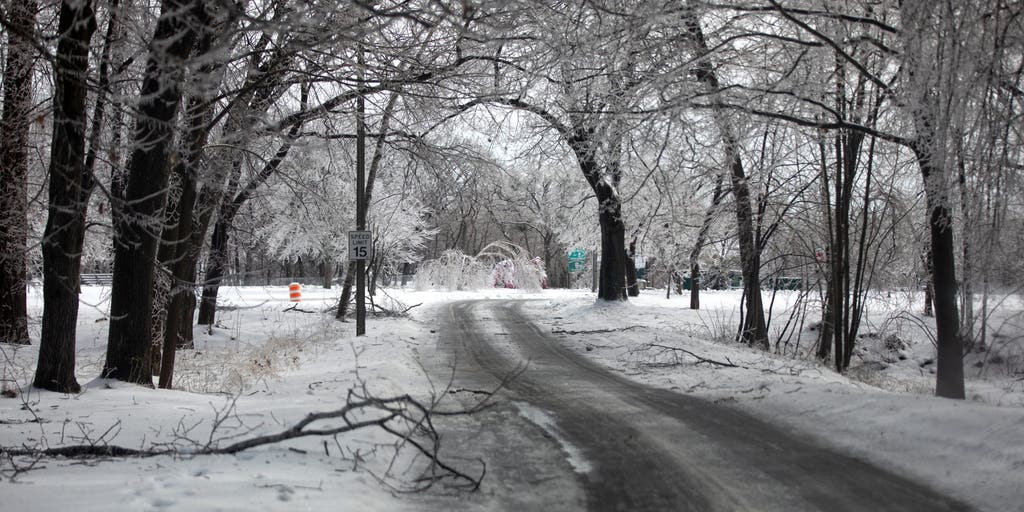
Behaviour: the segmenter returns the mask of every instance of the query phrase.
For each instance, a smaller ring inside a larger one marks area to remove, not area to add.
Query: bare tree
[[[754,233],[754,218],[747,175],[741,155],[740,141],[734,123],[723,109],[713,108],[712,113],[721,138],[728,168],[737,221],[740,255],[742,267],[746,311],[741,322],[740,337],[747,343],[767,349],[769,345],[761,293],[760,272],[760,249]],[[703,84],[712,98],[720,94],[721,85],[714,67],[708,55],[709,49],[696,12],[691,11],[684,14],[684,22],[699,59],[695,72],[697,80]]]
[[[822,44],[835,51],[836,58],[852,67],[879,91],[881,99],[898,108],[898,117],[885,127],[865,126],[843,116],[840,112],[789,88],[787,93],[803,102],[806,112],[790,113],[727,100],[721,103],[730,108],[783,119],[800,125],[828,130],[849,129],[910,150],[918,165],[926,197],[938,352],[936,394],[943,397],[964,398],[963,349],[957,300],[954,230],[953,173],[955,166],[955,133],[964,133],[964,120],[978,92],[990,89],[974,86],[991,74],[1004,75],[1005,46],[996,52],[978,47],[1019,20],[1019,7],[1002,4],[916,1],[902,2],[896,11],[868,5],[861,11],[844,12],[818,8],[788,8],[773,0],[766,5],[736,6],[738,10],[763,13],[789,23],[812,41],[781,37],[775,39],[801,45]],[[820,19],[871,26],[892,40],[872,36],[844,40],[815,22]],[[891,60],[872,70],[848,45],[873,45]],[[1019,84],[1009,79],[999,86],[1019,91]],[[890,18],[900,19],[900,26],[887,22]],[[772,98],[778,91],[759,91]]]
[[[91,3],[68,0],[61,3],[58,28],[59,36],[55,67],[54,118],[49,173],[49,213],[42,243],[43,253],[44,303],[40,351],[34,381],[35,387],[64,392],[76,392],[80,389],[74,373],[75,341],[78,310],[79,278],[88,199],[94,185],[93,175],[86,169],[85,157],[86,129],[86,80],[90,39],[96,28],[95,16]]]
[[[163,223],[163,213],[169,173],[168,160],[172,136],[171,126],[181,100],[181,83],[184,63],[199,33],[209,22],[205,3],[200,0],[163,0],[154,35],[149,45],[149,54],[138,103],[132,155],[128,167],[128,180],[115,237],[114,281],[111,298],[111,320],[106,358],[102,372],[104,377],[152,386],[151,356],[152,293],[157,249]]]
[[[32,77],[35,50],[32,44],[35,34],[35,16],[36,4],[34,0],[10,2],[7,37],[7,57],[3,75],[3,112],[0,124],[0,137],[4,142],[0,152],[0,343],[29,344],[26,288],[27,284],[27,254],[28,160],[27,149],[32,107]]]

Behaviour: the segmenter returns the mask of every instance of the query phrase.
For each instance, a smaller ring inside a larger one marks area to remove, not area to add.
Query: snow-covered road
[[[442,307],[437,356],[455,365],[455,385],[470,388],[489,388],[526,365],[526,370],[507,385],[507,395],[519,404],[520,413],[548,433],[543,449],[558,450],[576,473],[575,481],[583,492],[581,506],[595,510],[964,510],[968,507],[921,484],[804,439],[740,411],[695,397],[646,386],[626,379],[575,354],[536,327],[521,310],[521,300],[460,301]],[[548,468],[522,468],[524,473],[552,471]],[[504,482],[508,492],[516,492],[515,482]],[[525,481],[519,492],[531,492]]]

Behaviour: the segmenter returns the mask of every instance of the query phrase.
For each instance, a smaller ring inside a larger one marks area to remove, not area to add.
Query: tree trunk
[[[204,280],[197,321],[199,325],[213,326],[215,320],[216,310],[216,302],[220,284],[223,278],[227,255],[228,230],[233,219],[233,215],[228,218],[223,212],[217,220],[213,232],[207,260],[207,268]]]
[[[972,210],[973,206],[967,180],[967,172],[962,150],[957,150],[958,183],[960,198],[962,230],[961,243],[961,262],[962,272],[960,296],[961,300],[961,338],[967,351],[973,350],[975,343],[975,316],[973,299],[974,295],[974,279],[975,275],[972,236],[971,230],[975,228],[972,224],[973,219]],[[962,134],[957,134],[958,139],[962,138]]]
[[[635,262],[628,252],[625,256],[625,274],[627,286],[627,292],[628,296],[633,297],[639,296],[639,289],[636,265],[635,267]]]
[[[201,155],[207,139],[208,132],[205,128],[212,115],[212,101],[194,96],[189,103],[186,116],[189,120],[189,130],[186,137],[185,155],[175,168],[180,190],[174,210],[175,223],[165,227],[164,240],[171,259],[162,262],[172,274],[162,340],[162,354],[158,386],[167,390],[172,388],[176,349],[193,347],[191,317],[195,301],[194,286],[196,271],[196,258],[189,257],[193,251],[198,252],[200,248],[193,248],[194,213],[197,200],[198,174]],[[200,54],[212,48],[211,34],[204,34]]]
[[[212,326],[215,320],[217,297],[227,262],[227,254],[229,235],[235,217],[245,203],[259,187],[274,174],[288,154],[301,133],[302,123],[297,123],[290,128],[281,146],[270,161],[266,163],[259,173],[240,190],[230,201],[220,207],[211,241],[211,245],[208,257],[207,268],[200,304],[198,324]],[[309,85],[305,84],[301,87],[300,110],[305,108],[308,99]],[[204,234],[209,213],[201,213],[199,217],[199,237]],[[229,190],[234,188],[229,184]]]
[[[168,153],[172,138],[171,126],[181,100],[181,66],[188,56],[196,37],[196,27],[206,25],[204,9],[199,0],[162,0],[160,14],[149,50],[149,56],[140,93],[132,156],[128,168],[128,180],[123,211],[115,228],[114,272],[111,299],[111,318],[107,353],[102,376],[152,386],[152,376],[150,356],[152,323],[152,292],[156,254],[163,221],[162,216],[168,179]]]
[[[960,331],[955,270],[955,248],[952,217],[944,181],[943,170],[934,166],[927,151],[920,148],[914,148],[925,185],[926,201],[929,212],[929,221],[932,261],[932,279],[934,290],[934,307],[937,343],[936,396],[959,399],[965,398],[963,363],[963,343]]]
[[[352,299],[352,292],[354,280],[357,272],[357,265],[356,260],[348,260],[346,271],[342,286],[342,293],[339,299],[338,306],[336,312],[335,319],[344,321],[347,317],[348,309]]]
[[[831,308],[835,306],[831,295],[832,293],[830,281],[826,283],[825,298],[823,304],[822,319],[819,328],[817,357],[824,363],[827,363],[832,353],[833,333],[833,323],[835,315]]]
[[[932,256],[931,240],[926,245],[922,254],[922,264],[924,268],[924,277],[925,281],[924,298],[922,313],[923,316],[930,317],[934,316],[934,311],[933,307],[934,301],[933,254]]]
[[[0,122],[0,138],[3,142],[0,152],[0,343],[29,344],[27,304],[27,245],[28,223],[27,215],[28,199],[27,179],[28,171],[28,139],[32,106],[32,72],[35,53],[30,42],[9,30],[7,40],[7,60],[3,76],[3,116]],[[24,34],[35,34],[36,0],[16,0],[9,3],[9,22],[12,28]]]
[[[36,387],[66,393],[77,392],[81,389],[74,375],[76,326],[77,322],[81,252],[84,240],[86,210],[93,183],[92,178],[85,168],[86,83],[89,43],[96,26],[91,2],[74,2],[67,0],[61,3],[58,32],[60,36],[55,67],[54,121],[49,173],[49,213],[42,243],[44,288],[44,305],[40,349],[34,383]]]
[[[725,195],[722,188],[724,177],[719,172],[716,176],[711,204],[706,211],[699,231],[689,258],[691,283],[690,292],[690,308],[696,310],[700,308],[700,268],[699,261],[701,252],[706,242],[707,236],[715,216],[717,215],[720,204]]]
[[[331,289],[333,284],[334,274],[334,263],[332,258],[328,255],[324,255],[324,259],[322,264],[323,286],[324,289]]]
[[[628,296],[633,297],[639,296],[640,292],[638,283],[637,270],[635,264],[635,249],[636,239],[634,238],[631,242],[627,253],[625,256],[625,262],[626,266],[625,270]]]
[[[628,301],[626,282],[626,257],[625,228],[622,218],[622,203],[616,189],[618,182],[618,169],[614,168],[601,172],[593,154],[595,142],[591,139],[593,130],[578,127],[568,142],[576,157],[580,169],[595,195],[598,203],[598,216],[601,233],[601,245],[599,270],[595,283],[599,299],[610,301]],[[618,167],[618,162],[613,160],[608,167]],[[613,158],[619,158],[618,154],[611,152]],[[610,146],[619,146],[617,142]]]
[[[402,264],[401,287],[404,288],[407,284],[411,267],[410,263],[405,262]]]
[[[734,144],[725,143],[733,148],[726,153],[732,153],[732,189],[736,205],[736,214],[746,302],[746,313],[741,331],[741,338],[750,345],[756,345],[766,350],[770,349],[760,287],[760,250],[754,238],[753,227],[753,218],[747,182],[738,151]]]
[[[690,263],[690,309],[696,310],[700,309],[700,294],[699,290],[701,285],[700,276],[699,253],[699,249],[695,248],[691,254]]]
[[[598,186],[597,195],[600,210],[599,215],[599,220],[601,231],[601,256],[598,295],[599,299],[610,301],[618,301],[627,300],[626,279],[626,265],[625,228],[621,215],[621,201],[609,185],[603,183]]]
[[[760,247],[755,238],[749,188],[741,156],[739,152],[739,139],[731,122],[720,108],[715,108],[712,114],[722,142],[724,151],[729,167],[732,194],[734,198],[744,285],[744,295],[746,302],[746,313],[743,317],[740,333],[741,339],[751,345],[757,345],[765,349],[770,349],[760,287]],[[720,83],[713,66],[706,56],[710,53],[699,21],[694,12],[686,12],[684,21],[698,53],[706,59],[698,62],[695,72],[697,80],[704,85],[708,93],[714,96],[720,94]]]

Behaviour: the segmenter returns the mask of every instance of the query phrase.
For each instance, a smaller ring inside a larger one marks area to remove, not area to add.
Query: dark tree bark
[[[628,299],[626,284],[626,263],[625,228],[622,218],[622,208],[621,199],[613,186],[600,178],[597,163],[592,160],[580,161],[580,167],[597,197],[599,212],[599,223],[601,231],[601,255],[598,290],[598,298],[608,301],[622,301]]]
[[[212,326],[215,321],[217,296],[225,271],[227,245],[229,236],[228,231],[236,213],[222,208],[221,212],[216,220],[210,242],[210,249],[207,261],[207,268],[204,279],[197,322],[200,325]],[[230,204],[225,206],[230,208]]]
[[[549,111],[518,99],[508,98],[480,98],[462,105],[459,110],[465,110],[473,106],[488,103],[499,104],[537,115],[555,129],[574,155],[580,170],[594,193],[598,204],[598,217],[601,234],[601,257],[598,272],[595,272],[592,288],[598,292],[598,298],[607,301],[617,301],[628,300],[626,284],[626,260],[625,228],[622,218],[622,202],[617,191],[621,178],[620,164],[622,139],[625,135],[626,126],[621,117],[616,118],[613,112],[607,112],[611,129],[605,145],[596,140],[598,130],[581,115],[570,115],[570,120],[575,124],[566,124]],[[601,168],[597,151],[599,147],[606,147],[607,165]]]
[[[34,383],[36,387],[61,392],[77,392],[81,389],[74,375],[75,340],[78,311],[79,278],[88,199],[94,184],[92,177],[85,167],[85,138],[88,55],[90,39],[96,27],[95,16],[91,3],[66,0],[61,3],[58,26],[59,38],[55,66],[54,121],[49,172],[49,211],[42,244],[44,288],[44,305],[40,349]]]
[[[729,170],[731,189],[734,198],[744,285],[745,309],[739,335],[742,340],[751,345],[756,345],[766,349],[770,348],[760,286],[760,248],[754,233],[754,218],[746,173],[740,153],[740,143],[731,122],[720,108],[714,108],[713,116],[720,135]],[[697,80],[704,85],[710,95],[714,96],[720,94],[720,83],[713,65],[708,58],[709,50],[699,21],[694,12],[687,12],[684,19],[690,38],[702,60],[697,62],[695,72]]]
[[[966,165],[964,159],[962,148],[958,147],[957,154],[958,186],[960,194],[960,204],[962,232],[961,241],[961,264],[962,268],[960,284],[961,317],[960,324],[962,332],[961,337],[967,351],[974,350],[976,341],[975,336],[974,286],[975,276],[974,262],[975,258],[975,250],[971,230],[974,229],[971,196],[968,183]],[[962,139],[963,135],[958,133],[957,138]]]
[[[277,170],[290,151],[294,143],[300,135],[303,124],[299,123],[292,126],[285,138],[284,142],[275,155],[252,180],[227,203],[222,206],[218,215],[211,240],[207,272],[205,277],[197,323],[201,325],[213,325],[216,313],[216,302],[220,284],[224,276],[227,262],[227,250],[230,233],[235,217],[245,203]],[[308,86],[303,85],[300,102],[301,107],[305,107],[308,96]]]
[[[751,345],[757,345],[766,350],[770,349],[760,287],[760,251],[755,241],[749,189],[742,163],[735,140],[726,141],[727,152],[732,154],[731,172],[732,190],[736,204],[736,214],[746,302],[746,312],[740,332],[741,339]]]
[[[27,304],[27,235],[28,231],[27,210],[28,200],[27,179],[28,165],[27,150],[32,104],[32,76],[34,51],[27,37],[35,32],[36,0],[16,0],[9,3],[8,22],[13,30],[7,32],[7,59],[3,77],[3,116],[0,122],[0,140],[4,141],[0,149],[0,343],[29,344]]]
[[[624,135],[622,126],[612,132],[608,146],[613,149],[609,151],[609,162],[603,172],[597,160],[598,141],[594,140],[596,130],[591,127],[577,125],[570,128],[563,125],[553,123],[566,139],[575,156],[581,172],[595,194],[598,204],[598,217],[601,234],[601,256],[597,290],[599,299],[610,301],[622,301],[629,300],[626,285],[626,260],[625,227],[622,217],[622,203],[617,191],[621,177],[619,165],[621,142]],[[583,119],[577,119],[576,123],[582,123]]]
[[[161,342],[162,352],[158,386],[169,390],[172,386],[176,350],[180,348],[193,348],[192,329],[192,317],[195,301],[194,293],[197,257],[190,257],[201,249],[192,244],[195,226],[194,215],[198,194],[199,169],[204,146],[207,142],[209,131],[207,127],[212,119],[214,103],[210,93],[215,91],[214,86],[205,91],[195,91],[190,98],[185,111],[188,122],[188,130],[184,138],[183,156],[174,169],[179,185],[178,201],[173,206],[174,223],[164,227],[161,265],[167,269],[172,277]],[[204,32],[196,51],[200,55],[207,53],[214,47],[217,31],[212,28]],[[213,63],[200,68],[200,76],[208,80],[221,67],[221,63]]]
[[[723,176],[719,172],[716,176],[714,189],[712,195],[712,202],[706,211],[692,250],[689,257],[691,285],[690,290],[690,309],[700,309],[700,268],[699,261],[701,252],[706,242],[708,232],[715,217],[718,213],[721,202],[725,195],[723,188]]]
[[[196,227],[193,243],[201,245],[212,221],[215,230],[211,235],[211,246],[207,256],[207,273],[204,280],[197,325],[214,325],[216,310],[216,300],[228,260],[227,248],[228,232],[238,208],[228,204],[237,198],[241,187],[241,175],[244,150],[229,150],[226,156],[212,159],[213,176],[199,194],[197,211],[194,215]],[[285,91],[284,77],[294,58],[295,44],[278,46],[267,58],[265,51],[272,41],[270,34],[265,34],[257,43],[248,62],[246,80],[237,99],[231,105],[226,115],[223,145],[245,148],[255,118],[269,108]],[[292,11],[286,2],[275,2],[275,20],[281,20]],[[299,133],[295,128],[301,126],[306,118],[301,116],[297,121],[282,126],[291,126],[289,133]],[[222,216],[231,214],[231,219],[224,228]],[[260,179],[259,186],[270,176]],[[194,264],[198,266],[198,254]],[[219,233],[217,225],[222,225]],[[285,145],[290,148],[290,141]],[[291,43],[302,43],[298,40]]]
[[[324,289],[331,289],[333,284],[334,274],[334,262],[330,255],[325,254],[322,264],[322,284]]]
[[[403,288],[407,285],[409,276],[411,271],[411,266],[409,262],[405,262],[402,264],[401,277],[401,287]]]
[[[140,94],[132,154],[128,167],[128,181],[119,221],[115,227],[114,270],[111,300],[111,319],[107,352],[102,376],[151,386],[152,291],[156,256],[163,221],[162,217],[168,180],[168,154],[172,139],[171,125],[181,100],[182,62],[186,60],[197,36],[197,30],[206,25],[206,16],[201,0],[163,0],[154,35],[149,47],[149,56]]]
[[[933,258],[931,248],[931,242],[929,241],[922,252],[921,258],[925,283],[924,296],[924,302],[922,311],[922,315],[928,317],[934,317],[934,311],[933,307],[934,299]]]
[[[870,199],[873,141],[869,153],[863,202],[860,207],[862,222],[859,236],[851,237],[851,211],[854,201],[854,188],[860,173],[860,156],[866,135],[860,130],[839,129],[833,134],[834,172],[829,172],[827,153],[824,140],[819,143],[821,163],[822,197],[827,216],[828,237],[827,241],[828,271],[825,276],[827,288],[819,340],[818,356],[824,359],[830,356],[829,346],[831,342],[834,354],[834,367],[838,373],[848,369],[855,346],[863,309],[867,239],[867,223],[870,216]],[[837,111],[851,117],[854,123],[873,126],[877,115],[877,105],[868,105],[865,110],[867,91],[866,78],[860,76],[851,98],[847,98],[847,79],[843,62],[837,60],[836,79],[836,97],[839,104]]]
[[[936,396],[958,399],[966,398],[963,365],[963,342],[958,308],[955,260],[954,223],[952,211],[952,167],[955,163],[955,147],[951,139],[962,125],[961,115],[953,99],[958,93],[950,88],[963,80],[958,59],[981,57],[958,55],[954,24],[949,23],[956,15],[941,4],[924,0],[906,0],[899,5],[903,31],[904,63],[908,85],[905,94],[906,110],[913,121],[914,137],[907,142],[915,155],[922,176],[928,216],[937,349],[936,360]]]
[[[963,341],[961,337],[957,297],[957,288],[955,270],[955,248],[952,213],[948,204],[949,197],[944,194],[945,188],[940,184],[944,170],[936,167],[929,154],[926,143],[914,148],[925,184],[926,200],[929,216],[929,229],[931,242],[933,295],[937,342],[936,395],[941,397],[961,399],[965,398],[963,363]]]
[[[225,165],[229,170],[226,187],[220,183],[220,177],[214,179],[216,186],[204,188],[199,200],[198,233],[204,237],[214,211],[217,211],[207,259],[207,272],[204,279],[197,324],[212,326],[215,321],[217,296],[228,262],[228,243],[234,218],[244,202],[274,173],[298,135],[302,124],[302,120],[291,125],[284,144],[275,157],[255,178],[239,190],[241,182],[242,151],[234,151],[226,163],[220,162],[214,165]],[[274,100],[283,93],[284,70],[292,63],[294,47],[282,46],[265,62],[260,61],[260,51],[255,52],[250,61],[244,94],[229,114],[226,125],[228,143],[244,146],[243,139],[249,132],[251,117],[267,110]],[[260,49],[265,48],[270,42],[265,39],[256,46]],[[303,99],[299,110],[305,109],[307,100]]]
[[[635,249],[636,239],[634,238],[629,245],[629,249],[625,257],[625,270],[628,296],[633,297],[639,296],[640,292],[638,283],[637,270],[635,264]]]
[[[185,336],[183,330],[192,328],[190,303],[195,301],[193,290],[196,269],[186,254],[191,250],[190,242],[193,225],[193,213],[197,196],[197,158],[190,158],[188,163],[182,164],[177,171],[181,179],[181,195],[177,207],[178,221],[166,238],[173,244],[173,258],[167,264],[171,274],[170,300],[167,306],[163,334],[161,363],[159,373],[159,388],[170,389],[172,385],[176,350],[180,348],[192,348],[192,336]],[[190,149],[198,154],[202,147],[194,145]]]

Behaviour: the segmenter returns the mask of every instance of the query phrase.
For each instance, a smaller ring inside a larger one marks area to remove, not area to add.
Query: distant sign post
[[[349,260],[369,260],[372,256],[372,235],[370,231],[349,231]]]
[[[568,255],[568,269],[570,273],[583,271],[584,269],[587,256],[585,250],[581,249],[573,249]]]

